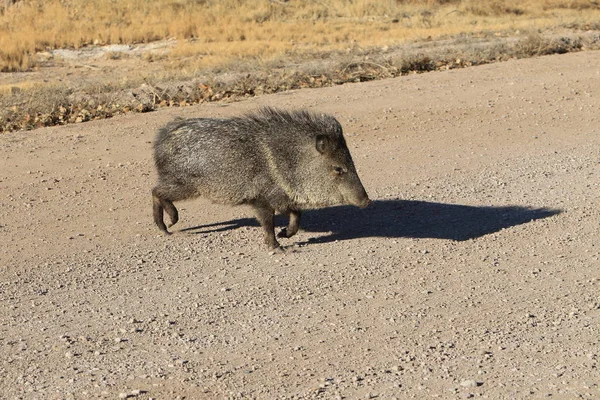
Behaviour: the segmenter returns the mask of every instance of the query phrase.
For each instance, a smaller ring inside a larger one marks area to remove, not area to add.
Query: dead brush
[[[494,0],[487,2],[471,0],[396,0],[383,2],[339,0],[275,1],[247,0],[134,0],[118,3],[107,0],[76,1],[72,0],[20,0],[0,11],[0,70],[6,72],[45,68],[36,60],[36,52],[95,45],[144,43],[165,38],[176,45],[150,49],[139,54],[108,52],[102,60],[118,70],[120,63],[139,64],[139,68],[124,73],[112,84],[104,87],[97,82],[80,82],[66,78],[63,84],[16,82],[0,84],[0,127],[1,132],[110,117],[121,112],[145,112],[168,106],[182,106],[209,101],[233,100],[255,95],[308,87],[319,87],[393,77],[405,74],[456,68],[508,59],[599,48],[599,34],[553,34],[553,29],[599,29],[600,7],[595,0]],[[144,66],[155,71],[146,74]],[[519,40],[500,40],[509,36]]]
[[[560,37],[552,38],[554,37],[546,38],[542,37],[538,32],[529,32],[526,36],[517,43],[514,51],[515,57],[520,58],[553,54],[562,54],[580,50],[583,46],[583,41],[579,38]]]

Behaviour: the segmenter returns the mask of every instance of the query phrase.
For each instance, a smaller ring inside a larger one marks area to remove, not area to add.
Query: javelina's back
[[[362,206],[368,204],[368,198],[356,173],[351,157],[344,140],[339,122],[331,116],[314,114],[303,111],[290,112],[265,108],[254,114],[228,119],[203,119],[175,120],[159,130],[155,144],[155,161],[160,182],[153,190],[155,221],[161,230],[167,232],[163,219],[163,209],[171,218],[172,225],[178,221],[178,212],[171,202],[201,196],[226,204],[249,204],[254,206],[259,220],[267,232],[267,243],[272,247],[280,246],[274,238],[272,225],[273,213],[279,211],[290,215],[290,225],[283,233],[287,238],[297,231],[301,209],[340,204],[354,204]]]
[[[200,119],[176,120],[159,130],[155,144],[155,161],[160,181],[172,186],[180,187],[181,195],[176,196],[172,201],[201,196],[227,204],[242,204],[246,198],[252,197],[253,188],[248,183],[248,178],[255,176],[262,161],[252,149],[257,149],[256,137],[241,130],[234,120],[230,119]]]

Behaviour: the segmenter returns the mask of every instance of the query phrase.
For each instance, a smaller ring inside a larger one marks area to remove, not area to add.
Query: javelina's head
[[[327,190],[331,204],[349,204],[361,207],[366,207],[370,202],[369,198],[361,182],[342,133],[342,128],[335,119],[335,134],[320,134],[316,136],[315,143],[315,148],[319,154],[320,174],[322,189]]]
[[[314,208],[347,204],[365,207],[371,202],[358,176],[351,156],[344,139],[341,124],[331,115],[311,113],[305,110],[287,111],[264,107],[257,115],[251,116],[251,120],[255,122],[257,131],[265,130],[265,134],[260,137],[266,142],[262,149],[266,156],[270,170],[276,182],[299,208]]]

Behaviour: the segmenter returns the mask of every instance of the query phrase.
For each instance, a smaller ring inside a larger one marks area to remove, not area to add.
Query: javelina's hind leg
[[[289,218],[288,227],[284,228],[278,233],[277,237],[282,238],[289,238],[293,236],[298,232],[300,223],[301,216],[301,212],[297,210],[291,210],[288,212]]]
[[[171,222],[168,227],[170,227],[174,225],[178,222],[179,218],[177,209],[171,201],[167,199],[161,199],[161,204],[164,209],[165,212],[169,215]]]
[[[169,227],[178,222],[178,211],[170,199],[173,194],[177,195],[177,191],[169,190],[170,188],[166,186],[157,186],[152,189],[153,199],[153,211],[154,221],[160,230],[168,234],[167,227],[163,220],[163,212],[165,212],[169,215],[171,222]]]
[[[169,233],[165,224],[163,220],[163,206],[160,198],[153,194],[153,214],[154,220],[159,229],[166,234],[170,234]]]
[[[278,242],[275,237],[274,226],[274,210],[267,206],[260,204],[254,204],[254,208],[256,213],[256,217],[258,221],[263,228],[265,237],[264,241],[270,249],[280,248],[280,244]]]

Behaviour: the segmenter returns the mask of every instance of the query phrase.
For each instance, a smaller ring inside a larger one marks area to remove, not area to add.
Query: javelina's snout
[[[368,206],[371,202],[366,191],[362,185],[361,183],[362,192],[360,197],[358,206],[361,208],[364,208]]]
[[[369,206],[369,205],[373,202],[367,197],[364,202],[360,205],[358,206],[361,208],[365,208]]]
[[[350,157],[347,157],[350,159],[349,164],[352,165],[347,175],[346,175],[344,183],[340,185],[340,190],[345,201],[345,203],[363,208],[367,207],[371,202],[365,189],[354,167]]]
[[[355,191],[357,192],[351,193],[355,196],[351,196],[349,200],[349,203],[358,207],[363,208],[367,207],[371,202],[364,188],[361,186],[360,190]]]

